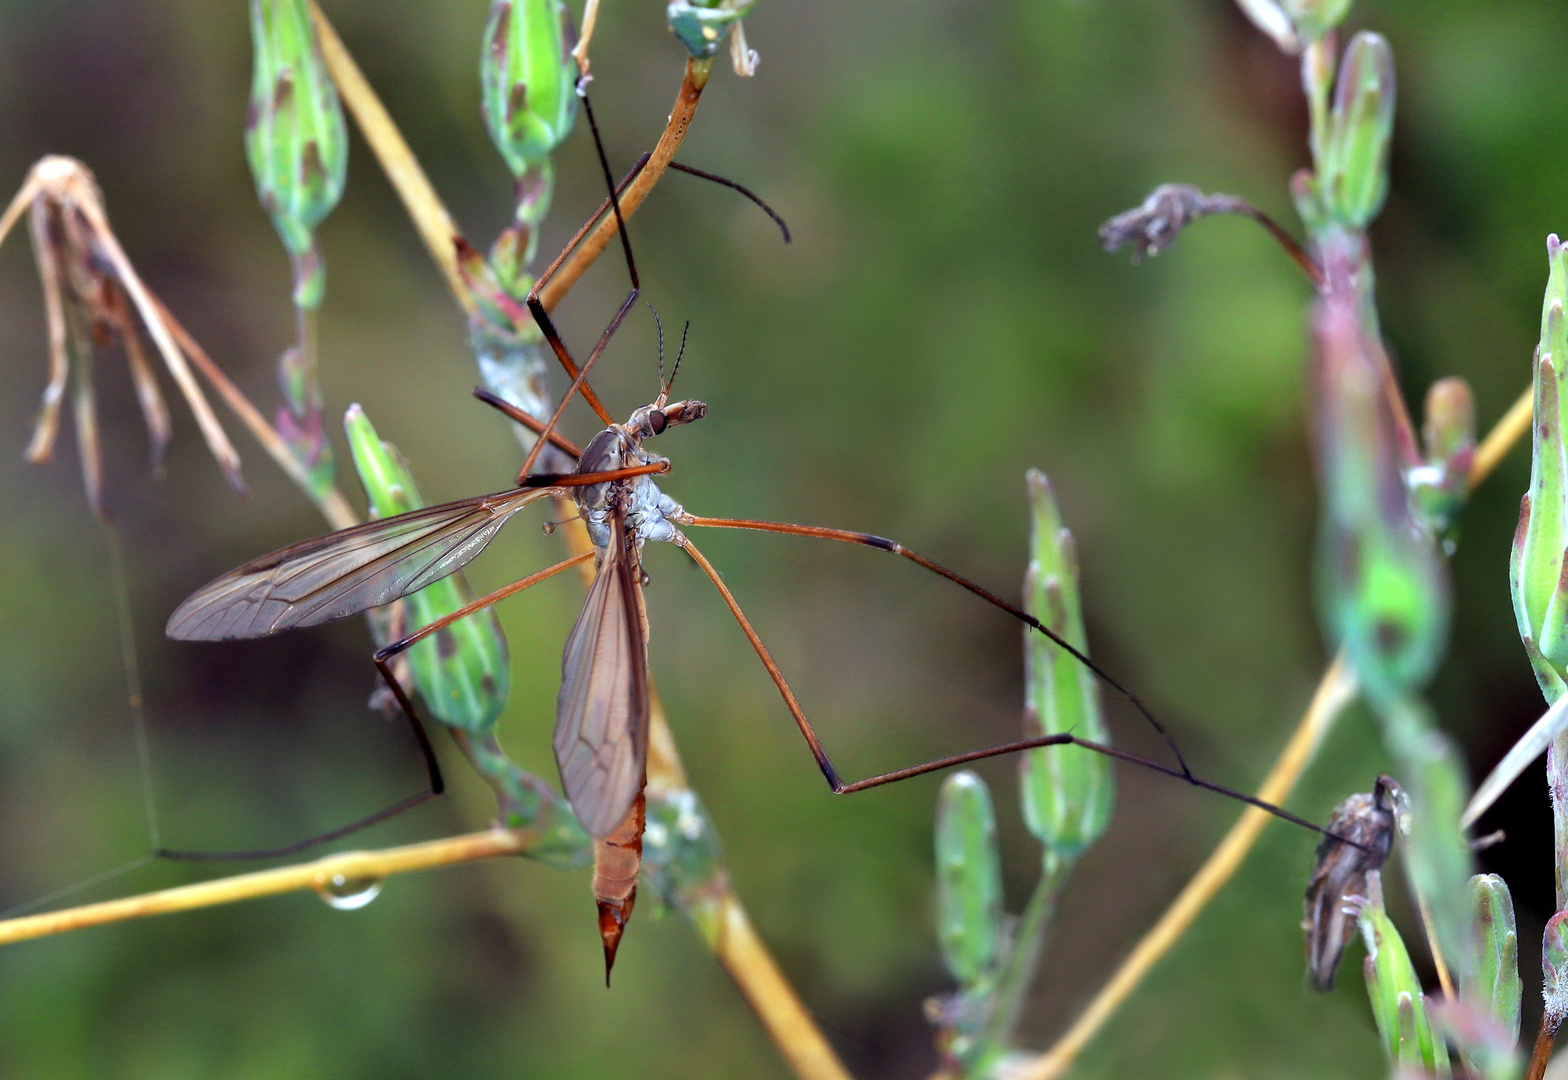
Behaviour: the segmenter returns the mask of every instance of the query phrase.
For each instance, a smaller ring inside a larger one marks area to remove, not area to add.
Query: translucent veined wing
[[[511,516],[531,502],[550,493],[548,489],[513,489],[500,493],[461,500],[368,523],[285,547],[222,575],[187,598],[171,616],[165,629],[169,637],[182,640],[225,640],[260,637],[291,628],[318,625],[388,603],[453,573],[477,555]]]
[[[611,541],[577,621],[568,637],[563,656],[563,671],[553,743],[565,795],[584,828],[595,838],[605,837],[620,824],[644,781],[649,711],[645,632],[637,569],[626,548],[625,526],[618,514],[612,518]]]

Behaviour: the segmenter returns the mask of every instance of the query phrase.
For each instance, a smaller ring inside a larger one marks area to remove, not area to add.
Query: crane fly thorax
[[[661,491],[650,475],[575,488],[573,493],[600,561],[611,540],[611,520],[617,513],[622,514],[627,537],[639,552],[645,541],[673,541],[677,532],[670,518],[681,514],[681,506]],[[600,431],[584,449],[577,468],[578,473],[607,472],[631,466],[661,462],[666,460],[643,449],[642,438],[656,433],[650,425],[656,423],[660,432],[669,425],[668,413],[680,409],[681,423],[700,417],[705,410],[700,403],[683,402],[666,409],[650,405],[638,410],[626,426],[616,425]]]

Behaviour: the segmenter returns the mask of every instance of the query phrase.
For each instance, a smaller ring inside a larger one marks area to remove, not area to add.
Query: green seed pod
[[[503,709],[509,690],[509,663],[505,636],[493,608],[488,608],[456,622],[413,646],[408,653],[416,684],[430,711],[445,725],[474,734],[488,734]],[[345,424],[353,459],[376,517],[388,517],[424,506],[405,463],[392,445],[381,441],[363,411],[356,405],[347,410]],[[409,631],[424,627],[476,598],[460,571],[430,585],[406,598]]]
[[[572,38],[566,6],[561,0],[494,0],[486,27],[480,66],[483,114],[489,134],[515,178],[520,179],[532,168],[548,163],[548,156],[570,131],[576,114],[575,65],[571,54]]]
[[[687,48],[691,56],[699,60],[711,58],[717,54],[732,26],[745,16],[754,5],[755,0],[671,0],[667,8],[668,25]]]
[[[1388,190],[1387,161],[1395,104],[1395,81],[1391,50],[1384,37],[1364,30],[1356,34],[1346,50],[1339,71],[1319,168],[1322,193],[1331,217],[1351,229],[1364,229],[1378,213]]]
[[[537,251],[537,227],[549,208],[553,189],[552,151],[570,132],[576,113],[576,65],[570,51],[573,37],[565,4],[559,0],[494,0],[487,23],[480,65],[483,115],[491,137],[513,175],[516,184],[514,222],[499,235],[489,256],[499,282],[514,296],[524,296],[534,281],[526,272]]]
[[[1046,862],[1053,869],[1072,862],[1101,836],[1108,824],[1114,795],[1114,780],[1109,759],[1078,746],[1042,747],[1020,755],[1020,794],[1025,825],[1044,845]],[[1049,482],[1043,473],[1031,469],[1025,476],[1032,509],[1031,557],[1024,583],[1024,608],[1080,651],[1088,653],[1082,616],[1075,546],[1070,532],[1064,527]],[[1024,628],[1026,705],[1023,730],[1026,738],[1068,732],[1096,742],[1108,742],[1094,676],[1080,662],[1037,630]]]
[[[941,787],[936,811],[935,848],[937,868],[937,901],[938,935],[945,961],[954,978],[969,992],[994,976],[1002,948],[1002,884],[992,799],[983,779],[966,769],[947,778]]]
[[[346,179],[348,137],[336,91],[326,70],[314,35],[307,0],[251,0],[251,25],[255,53],[252,86],[245,131],[247,155],[261,202],[272,220],[294,264],[294,303],[303,309],[319,307],[324,287],[324,267],[314,242],[314,230],[339,201]]]
[[[1568,685],[1568,590],[1563,581],[1564,550],[1568,542],[1568,460],[1562,428],[1564,367],[1568,364],[1568,329],[1563,312],[1568,299],[1568,252],[1554,234],[1548,237],[1549,276],[1544,299],[1540,341],[1534,357],[1534,417],[1532,433],[1532,467],[1529,491],[1523,499],[1510,562],[1511,589],[1519,632],[1547,702],[1556,702]]]
[[[1553,1027],[1559,1026],[1568,1015],[1568,911],[1559,911],[1548,920],[1543,937],[1542,961],[1544,1012]]]
[[[1375,327],[1363,323],[1360,298],[1347,286],[1334,289],[1314,307],[1316,442],[1323,507],[1318,548],[1320,597],[1325,625],[1343,647],[1369,695],[1374,699],[1396,697],[1423,686],[1434,671],[1447,639],[1449,597],[1446,567],[1433,534],[1415,512],[1406,486],[1406,469],[1416,464],[1414,449],[1387,390],[1392,376]]]
[[[1379,886],[1369,902],[1362,910],[1359,923],[1367,953],[1364,963],[1364,975],[1373,1014],[1391,1062],[1400,1067],[1417,1067],[1444,1076],[1451,1074],[1445,1045],[1434,1035],[1419,981],[1401,937],[1384,911]]]
[[[1481,874],[1471,878],[1471,895],[1474,906],[1474,920],[1481,943],[1478,988],[1480,1001],[1508,1035],[1509,1045],[1517,1041],[1520,1027],[1521,985],[1518,967],[1518,944],[1513,905],[1507,883],[1499,875]]]

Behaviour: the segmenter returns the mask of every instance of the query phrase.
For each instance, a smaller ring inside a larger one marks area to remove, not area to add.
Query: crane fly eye
[[[662,434],[665,430],[667,426],[667,420],[663,410],[655,410],[648,416],[648,422],[651,434],[656,435]]]

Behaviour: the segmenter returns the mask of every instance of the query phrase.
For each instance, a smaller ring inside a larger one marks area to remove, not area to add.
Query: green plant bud
[[[493,608],[488,608],[460,620],[414,645],[408,652],[416,684],[430,711],[445,725],[475,734],[488,734],[503,709],[509,690],[509,662],[505,636]],[[356,404],[348,410],[344,421],[354,462],[377,519],[421,508],[423,504],[406,464],[392,445],[381,441],[363,411]],[[406,597],[409,632],[430,624],[476,598],[460,571]]]
[[[1078,746],[1056,746],[1028,751],[1020,755],[1020,795],[1025,826],[1044,844],[1046,860],[1053,868],[1072,862],[1104,832],[1109,820],[1115,788],[1109,759]],[[1043,473],[1031,469],[1025,477],[1032,509],[1031,557],[1024,583],[1024,608],[1080,651],[1088,652],[1082,616],[1075,546],[1070,532],[1064,527],[1049,482]],[[1024,737],[1028,738],[1067,732],[1098,742],[1108,742],[1094,676],[1081,663],[1038,631],[1024,628],[1025,690]]]
[[[723,931],[721,899],[725,896],[725,875],[722,846],[716,829],[696,793],[688,789],[672,789],[650,786],[647,790],[642,875],[664,901],[688,916],[709,946],[716,946]]]
[[[1543,937],[1542,963],[1544,1012],[1553,1027],[1559,1026],[1568,1015],[1568,911],[1559,911],[1548,920]]]
[[[485,31],[480,67],[483,114],[489,134],[515,178],[521,180],[530,170],[548,162],[548,156],[570,131],[576,114],[575,64],[570,51],[573,43],[566,6],[561,0],[494,0]]]
[[[1568,459],[1563,436],[1563,370],[1568,361],[1568,326],[1563,315],[1568,296],[1568,252],[1554,234],[1548,237],[1549,275],[1544,299],[1540,339],[1534,358],[1533,387],[1532,469],[1529,490],[1523,500],[1510,561],[1510,581],[1516,619],[1523,643],[1547,702],[1554,702],[1563,695],[1568,668],[1568,590],[1563,581],[1564,550],[1568,542]]]
[[[1520,1027],[1521,985],[1518,967],[1518,942],[1511,894],[1505,881],[1497,874],[1481,874],[1471,878],[1471,895],[1474,908],[1474,921],[1481,944],[1479,977],[1477,981],[1480,1002],[1508,1035],[1509,1045],[1517,1041]]]
[[[1380,887],[1368,889],[1374,894],[1362,909],[1359,923],[1366,949],[1364,976],[1375,1021],[1391,1062],[1400,1067],[1416,1067],[1444,1076],[1450,1075],[1450,1068],[1445,1045],[1435,1037],[1419,981],[1399,932],[1388,918],[1382,904]]]
[[[1381,207],[1387,191],[1387,159],[1395,105],[1395,81],[1391,51],[1384,37],[1364,30],[1355,35],[1346,50],[1339,71],[1320,164],[1320,184],[1329,214],[1338,222],[1353,229],[1364,229]]]
[[[755,0],[671,0],[667,8],[668,25],[695,59],[709,59],[717,54],[732,26],[745,16],[754,5]]]
[[[1450,602],[1446,566],[1432,532],[1414,511],[1406,486],[1405,470],[1415,462],[1389,391],[1390,369],[1374,327],[1364,324],[1359,297],[1347,287],[1333,290],[1314,307],[1316,442],[1323,507],[1318,551],[1320,596],[1325,624],[1345,649],[1368,694],[1374,699],[1394,697],[1423,686],[1434,672],[1446,640]]]
[[[1314,41],[1335,28],[1342,22],[1351,5],[1351,0],[1284,0],[1284,9],[1301,39],[1307,42]]]
[[[247,155],[261,201],[281,237],[294,265],[294,303],[309,310],[319,306],[324,286],[324,268],[314,243],[314,230],[339,201],[346,179],[348,137],[336,91],[324,66],[314,34],[306,0],[250,0],[254,58],[253,79],[245,131]]]
[[[1001,875],[992,800],[984,780],[966,769],[947,778],[940,789],[936,815],[935,838],[938,935],[944,959],[954,978],[968,991],[989,980],[995,973],[1002,947]]]
[[[1429,390],[1425,404],[1423,429],[1424,463],[1408,472],[1407,479],[1416,511],[1436,534],[1444,537],[1445,551],[1451,554],[1454,546],[1452,527],[1466,499],[1476,446],[1473,395],[1466,381],[1459,377],[1448,377],[1435,382]]]

